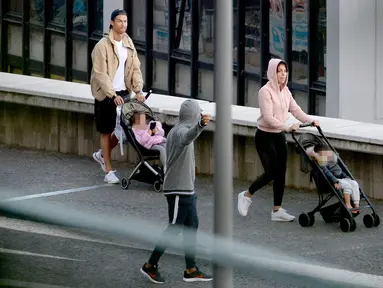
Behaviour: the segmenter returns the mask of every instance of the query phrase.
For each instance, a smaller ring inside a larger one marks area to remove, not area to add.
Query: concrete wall
[[[90,156],[95,151],[99,149],[99,136],[95,129],[93,114],[82,113],[4,102],[0,102],[0,143],[28,148]],[[354,175],[369,196],[379,199],[383,199],[381,188],[383,183],[381,176],[383,172],[383,156],[345,151],[341,151],[342,158],[348,165]],[[254,180],[263,170],[254,146],[254,137],[250,137],[235,135],[234,140],[233,172],[235,178],[245,180]],[[214,165],[213,132],[207,131],[202,133],[195,146],[196,150],[197,173],[212,175],[214,171]],[[300,158],[295,152],[293,144],[289,144],[289,156],[286,186],[298,188],[313,189],[314,187],[309,181],[308,175],[300,173]],[[137,158],[132,148],[125,146],[125,155],[121,156],[118,148],[114,150],[112,156],[114,160],[135,162]]]
[[[383,123],[383,88],[378,84],[383,77],[383,72],[381,68],[383,64],[383,1],[379,0],[339,0],[337,1],[327,1],[327,72],[327,91],[326,116],[372,123]]]

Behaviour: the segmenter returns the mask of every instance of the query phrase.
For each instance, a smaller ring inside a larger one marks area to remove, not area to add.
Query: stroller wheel
[[[375,227],[378,227],[380,224],[380,218],[378,214],[374,214],[375,218],[374,216],[375,219],[374,224]]]
[[[126,178],[122,178],[121,181],[121,188],[125,190],[127,190],[130,184],[130,180],[129,182]]]
[[[340,220],[340,227],[343,232],[349,232],[351,228],[351,225],[350,220],[346,219],[348,218],[344,218]]]
[[[298,222],[299,220],[299,224],[303,227],[309,227],[313,226],[315,222],[315,218],[314,215],[305,213],[302,213],[299,217]]]
[[[159,193],[159,191],[160,193],[162,189],[162,185],[160,181],[156,181],[153,186],[154,186],[155,191]]]
[[[363,222],[366,228],[371,228],[373,227],[375,223],[375,219],[373,215],[371,214],[366,214],[363,218]]]

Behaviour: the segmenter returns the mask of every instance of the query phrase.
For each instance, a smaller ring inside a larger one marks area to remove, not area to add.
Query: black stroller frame
[[[131,184],[131,180],[135,180],[143,183],[152,184],[156,192],[162,192],[163,176],[163,169],[157,165],[151,166],[148,161],[160,160],[160,155],[159,151],[149,150],[142,146],[136,139],[134,133],[132,129],[132,124],[130,120],[128,124],[125,122],[123,113],[121,113],[120,118],[120,124],[124,131],[126,136],[127,140],[125,144],[130,144],[138,154],[139,159],[138,163],[134,169],[131,173],[128,178],[121,178],[121,189],[127,190]],[[144,102],[139,104],[151,111],[151,110]],[[146,99],[151,95],[151,89],[145,97]],[[125,103],[132,101],[129,99],[124,99]],[[153,120],[155,120],[152,116]]]
[[[309,134],[315,141],[309,140],[300,142],[297,138],[294,130],[292,133],[292,137],[296,144],[296,152],[301,155],[303,161],[307,161],[311,167],[310,176],[310,180],[314,178],[319,198],[319,204],[311,211],[307,213],[302,213],[299,217],[299,224],[303,227],[310,227],[314,225],[315,221],[315,213],[320,212],[325,223],[340,222],[340,227],[343,232],[352,232],[356,230],[356,222],[354,218],[358,216],[361,212],[353,213],[351,212],[368,208],[372,209],[372,214],[366,214],[363,218],[363,222],[366,228],[378,227],[380,224],[380,218],[369,199],[363,190],[359,188],[361,200],[364,199],[367,203],[367,205],[356,208],[348,209],[345,204],[342,192],[335,188],[320,167],[318,163],[309,156],[306,152],[307,148],[316,144],[323,143],[328,145],[338,158],[338,163],[342,170],[353,180],[355,179],[339,155],[339,154],[333,146],[324,135],[321,128],[317,125],[317,129],[322,139],[318,135],[309,132],[300,134],[301,136]],[[338,202],[324,207],[328,201],[335,196],[338,200]],[[331,188],[329,195],[324,198],[324,187]],[[300,125],[300,128],[312,126],[312,123],[305,123]],[[303,171],[301,166],[301,172],[309,173],[307,171]]]

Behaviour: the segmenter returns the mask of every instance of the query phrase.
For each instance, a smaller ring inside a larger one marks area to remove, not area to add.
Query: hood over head
[[[195,125],[200,121],[201,117],[202,110],[199,105],[198,102],[193,99],[189,99],[184,101],[181,105],[179,113],[179,122],[178,124],[189,128]]]
[[[284,63],[288,69],[287,63],[284,60],[280,59],[271,59],[269,62],[268,67],[267,76],[273,88],[277,90],[278,91],[280,91],[277,78],[277,68],[280,63]],[[288,81],[288,75],[287,75],[283,88],[287,85]]]

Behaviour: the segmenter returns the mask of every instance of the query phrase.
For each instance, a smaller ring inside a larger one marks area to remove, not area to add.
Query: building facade
[[[311,114],[372,122],[383,120],[383,100],[378,99],[383,91],[377,80],[382,74],[377,63],[383,62],[383,5],[378,0],[233,0],[233,69],[234,91],[227,91],[233,96],[233,104],[258,107],[257,95],[260,87],[267,82],[266,73],[269,59],[275,57],[284,58],[289,65],[289,86],[295,98],[305,111]],[[214,101],[214,45],[215,33],[226,33],[215,29],[215,9],[219,0],[17,0],[2,0],[0,9],[1,41],[0,49],[1,71],[79,82],[89,83],[91,66],[90,55],[94,46],[108,28],[111,10],[123,7],[129,14],[128,32],[134,41],[141,60],[146,89],[151,88],[154,92]],[[356,103],[367,100],[366,107],[362,107]]]

